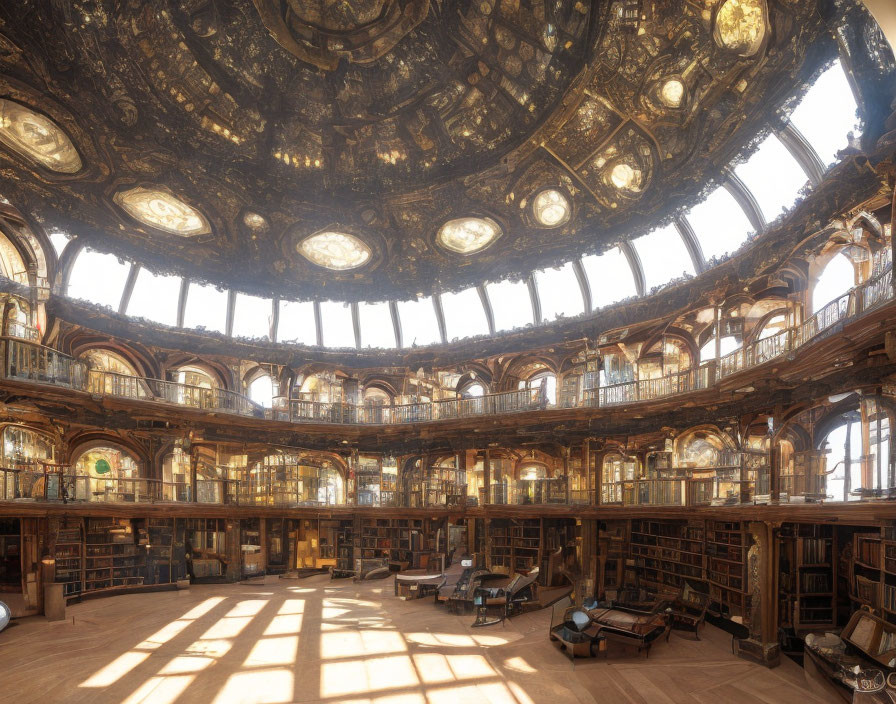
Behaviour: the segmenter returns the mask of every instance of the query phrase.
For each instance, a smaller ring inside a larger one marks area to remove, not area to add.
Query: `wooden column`
[[[570,447],[563,447],[562,451],[563,471],[565,479],[565,502],[568,506],[570,503],[570,488],[569,465]]]
[[[577,603],[581,604],[583,599],[597,594],[598,554],[598,542],[597,537],[598,521],[593,519],[581,519],[581,553],[582,581],[577,596]]]
[[[490,452],[487,448],[484,452],[483,467],[483,489],[484,497],[483,504],[487,504],[491,503],[490,489],[491,479]]]
[[[747,577],[751,601],[750,607],[744,615],[744,624],[750,631],[749,637],[744,639],[735,639],[734,645],[738,655],[768,667],[774,667],[780,664],[780,647],[778,641],[775,614],[778,588],[776,550],[773,524],[758,521],[748,523],[748,535],[752,536],[753,543],[747,555]]]
[[[197,491],[198,489],[198,474],[199,448],[191,443],[190,448],[190,473],[189,477],[190,485],[190,500],[194,503],[198,501]]]

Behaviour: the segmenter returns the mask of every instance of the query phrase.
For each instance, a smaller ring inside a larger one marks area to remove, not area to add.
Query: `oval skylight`
[[[309,236],[300,242],[297,247],[298,252],[315,265],[325,268],[338,271],[354,269],[362,266],[370,260],[372,253],[370,247],[359,238],[351,234],[335,231],[325,231]]]
[[[744,57],[750,57],[758,52],[766,35],[767,27],[767,13],[765,0],[725,0],[718,10],[715,20],[714,37],[718,45],[735,52]]]
[[[534,218],[540,224],[546,227],[557,227],[567,222],[571,213],[570,203],[567,197],[560,191],[556,189],[547,189],[540,192],[535,198],[532,205]]]
[[[82,169],[83,163],[71,139],[57,124],[47,117],[13,101],[0,99],[0,143],[44,167],[59,173],[76,173]]]
[[[502,233],[501,227],[491,218],[468,217],[449,220],[439,230],[437,236],[438,242],[447,249],[453,252],[466,255],[475,253],[483,250],[492,244]]]
[[[192,236],[211,233],[210,226],[204,215],[194,208],[164,189],[137,187],[116,193],[113,199],[129,216],[150,227],[172,234],[183,236]]]

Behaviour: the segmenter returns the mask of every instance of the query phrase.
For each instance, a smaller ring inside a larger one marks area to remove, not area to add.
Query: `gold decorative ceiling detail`
[[[210,226],[203,214],[167,191],[157,188],[148,188],[140,186],[114,194],[113,200],[129,215],[136,220],[151,227],[168,233],[185,237],[207,234],[211,232]]]
[[[47,117],[21,104],[5,99],[0,99],[0,143],[12,150],[46,168],[58,173],[73,174],[81,171],[83,164],[77,150],[69,137],[57,124]]]
[[[429,11],[429,0],[297,0],[252,0],[261,18],[273,38],[285,49],[306,63],[327,71],[336,70],[342,57],[349,62],[363,64],[373,62],[387,53],[426,18]]]
[[[760,49],[768,31],[767,9],[765,0],[724,0],[717,12],[714,25],[714,37],[719,46],[729,49],[744,57],[754,56]]]
[[[114,251],[158,271],[178,273],[244,291],[304,300],[321,295],[341,301],[400,299],[464,289],[487,280],[519,279],[637,235],[695,199],[723,167],[768,124],[769,111],[788,103],[821,64],[836,55],[836,41],[812,2],[748,0],[619,2],[615,0],[485,0],[170,0],[79,3],[75,14],[44,0],[20,0],[13,12],[0,3],[0,94],[41,113],[72,115],[56,146],[74,143],[85,168],[48,183],[47,168],[15,160],[2,193],[19,207],[101,251]],[[309,237],[329,231],[350,235],[363,243],[319,264],[300,250]],[[143,194],[135,216],[115,195],[133,184],[160,191],[156,199]],[[482,233],[436,233],[447,223],[488,214]],[[180,239],[146,236],[149,231],[205,234]],[[544,204],[549,189],[559,191],[567,202]]]

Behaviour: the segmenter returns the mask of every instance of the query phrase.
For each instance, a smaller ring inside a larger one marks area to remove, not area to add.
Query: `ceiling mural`
[[[9,183],[2,194],[39,218],[46,228],[63,230],[102,250],[133,258],[155,269],[270,296],[376,301],[460,289],[603,251],[625,237],[640,234],[692,200],[769,121],[769,106],[781,102],[835,50],[815,4],[790,0],[372,0],[74,0],[69,3],[25,0],[0,12],[0,172]]]

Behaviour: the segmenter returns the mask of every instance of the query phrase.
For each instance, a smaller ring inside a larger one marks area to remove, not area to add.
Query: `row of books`
[[[803,538],[802,562],[806,564],[817,564],[829,562],[828,553],[828,547],[831,543],[830,539],[822,538]]]

